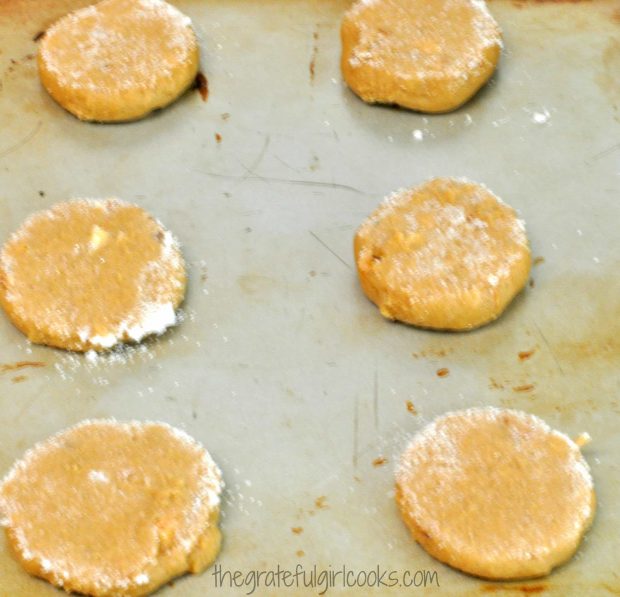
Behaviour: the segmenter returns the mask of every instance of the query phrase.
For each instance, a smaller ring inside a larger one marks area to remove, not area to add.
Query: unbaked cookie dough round
[[[388,197],[362,225],[355,235],[354,248],[360,283],[368,298],[376,304],[385,317],[421,327],[456,331],[473,329],[497,318],[526,283],[531,268],[531,258],[524,225],[513,210],[482,185],[464,180],[436,178],[412,189],[400,190]]]
[[[490,579],[517,579],[543,576],[572,556],[593,519],[595,508],[595,496],[589,468],[576,443],[562,433],[553,430],[541,419],[523,412],[487,407],[449,413],[437,419],[414,437],[402,456],[396,475],[396,500],[403,518],[416,541],[435,558],[469,574]]]
[[[454,110],[472,97],[487,81],[495,70],[501,51],[502,44],[501,31],[482,0],[358,0],[345,15],[341,27],[342,52],[341,68],[345,82],[363,100],[370,103],[395,104],[421,112],[438,113]]]
[[[33,342],[75,351],[106,350],[122,342],[138,342],[149,335],[162,333],[176,322],[176,309],[183,300],[186,284],[185,265],[178,245],[171,233],[139,207],[116,199],[96,200],[81,199],[58,204],[50,209],[31,215],[5,244],[0,253],[0,303],[16,326]]]
[[[40,42],[38,64],[41,81],[52,97],[67,110],[82,120],[108,122],[136,120],[174,101],[192,84],[198,71],[199,49],[189,18],[163,0],[104,0],[96,4],[78,10],[63,17],[49,28]]]
[[[136,422],[121,423],[111,420],[94,420],[80,423],[38,444],[17,461],[0,486],[0,511],[10,547],[24,568],[30,573],[66,590],[97,596],[145,596],[167,581],[186,572],[199,573],[214,561],[219,551],[221,536],[218,526],[220,494],[222,486],[221,473],[206,450],[184,432],[162,423]]]

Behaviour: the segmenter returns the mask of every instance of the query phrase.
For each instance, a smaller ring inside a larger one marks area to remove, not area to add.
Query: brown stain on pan
[[[310,82],[313,83],[315,78],[316,62],[318,54],[318,42],[319,38],[318,25],[317,26],[313,33],[313,44],[310,62],[309,65]]]
[[[534,585],[522,585],[500,584],[490,584],[482,585],[480,588],[483,593],[511,592],[516,593],[520,593],[525,595],[530,594],[538,594],[543,593],[548,590],[549,586],[547,584],[539,583]]]
[[[524,392],[526,393],[531,392],[535,389],[535,385],[533,384],[524,384],[522,385],[513,387],[512,390],[515,392]]]
[[[518,358],[520,361],[524,361],[529,359],[533,356],[536,351],[535,347],[534,349],[529,350],[525,351],[520,351],[518,354]]]
[[[206,76],[202,72],[198,72],[195,79],[195,87],[198,91],[203,101],[206,102],[209,96],[209,89],[208,80]]]
[[[18,361],[18,362],[6,364],[0,364],[0,374],[10,371],[16,371],[21,370],[25,368],[38,368],[45,367],[46,363],[38,361]]]
[[[617,263],[597,275],[587,273],[562,275],[540,284],[535,291],[528,291],[519,299],[518,314],[514,315],[521,323],[500,321],[473,332],[457,334],[440,334],[424,332],[428,340],[417,351],[429,355],[445,350],[451,363],[461,363],[476,370],[481,382],[492,391],[503,406],[528,410],[540,415],[557,414],[569,419],[583,412],[610,411],[620,413],[620,400],[613,390],[614,376],[620,364],[620,280],[617,275]],[[515,358],[515,354],[528,354],[532,347],[537,347],[533,358]],[[509,318],[513,316],[510,312],[503,316]]]
[[[608,99],[617,115],[620,110],[620,39],[616,38],[611,38],[602,54],[601,63],[601,69],[596,79],[597,83]],[[620,24],[620,8],[615,14]]]
[[[537,324],[541,338],[563,366],[581,368],[591,368],[596,365],[606,366],[620,360],[620,280],[617,275],[617,263],[608,270],[599,275],[585,274],[572,274],[556,278],[548,285],[539,289],[539,299],[552,306]]]

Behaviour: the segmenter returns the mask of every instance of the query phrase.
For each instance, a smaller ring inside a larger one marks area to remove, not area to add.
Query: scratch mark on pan
[[[377,430],[379,426],[378,405],[379,390],[378,373],[377,365],[375,363],[374,378],[374,388],[373,405],[374,415],[375,429]]]
[[[585,160],[586,165],[592,165],[597,161],[620,149],[620,143],[617,143],[604,150]]]
[[[37,135],[40,130],[42,126],[42,121],[39,121],[35,127],[26,135],[19,141],[5,150],[0,153],[0,160],[7,156],[16,151],[29,142]]]
[[[354,432],[353,437],[353,453],[352,460],[354,468],[357,468],[358,460],[358,446],[359,424],[359,400],[356,394],[354,406],[353,421]]]
[[[548,349],[562,376],[566,375],[565,374],[554,352],[545,336],[539,326],[535,322],[534,325],[541,337],[545,345]]]
[[[265,138],[263,146],[258,155],[250,167],[246,168],[251,174],[256,175],[255,171],[262,162],[270,143],[271,137],[268,133]]]
[[[364,192],[354,187],[340,183],[320,181],[315,181],[296,179],[287,179],[275,177],[265,177],[254,174],[250,175],[236,175],[224,174],[210,171],[200,170],[194,170],[198,173],[221,179],[243,182],[249,180],[256,180],[267,183],[276,183],[305,186],[311,187],[328,188],[334,190],[344,190],[368,197],[378,195]]]
[[[273,155],[272,157],[278,161],[287,168],[299,174],[302,171],[299,169],[294,167],[290,164],[278,156],[274,154]]]
[[[322,240],[312,231],[310,230],[310,234],[326,249],[342,263],[346,267],[350,270],[352,269],[350,265],[341,257],[335,252]]]

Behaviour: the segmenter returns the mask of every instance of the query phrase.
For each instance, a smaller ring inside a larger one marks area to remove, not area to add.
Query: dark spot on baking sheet
[[[230,117],[230,113],[222,113],[221,116],[222,120],[227,121]]]
[[[382,456],[375,458],[372,462],[373,467],[378,467],[382,466],[387,463],[387,458],[386,458]]]
[[[309,167],[309,170],[314,172],[315,171],[319,169],[320,165],[320,161],[317,155],[313,154],[311,160]]]
[[[504,389],[504,384],[500,382],[493,378],[489,378],[489,388],[492,389]]]
[[[431,348],[421,351],[412,353],[412,356],[417,359],[420,358],[445,357],[451,352],[451,349],[441,348]]]
[[[319,497],[315,499],[315,504],[316,508],[320,509],[324,509],[328,508],[327,504],[326,503],[327,497],[325,496],[319,496]]]
[[[545,258],[541,256],[537,256],[539,257],[534,258],[533,263],[534,266],[536,266],[544,263],[545,262]]]
[[[201,95],[202,100],[206,102],[208,100],[209,92],[208,81],[206,77],[202,72],[198,72],[195,79],[195,87]]]
[[[406,403],[406,408],[408,412],[414,415],[417,415],[417,411],[415,407],[415,406],[411,400],[407,400]]]
[[[23,375],[19,375],[12,378],[11,379],[12,383],[19,383],[25,381],[27,378],[27,376]]]
[[[515,386],[511,389],[515,392],[520,392],[527,393],[531,392],[535,389],[535,385],[533,384],[522,384],[524,385]]]
[[[310,81],[313,82],[315,77],[316,63],[318,52],[318,44],[319,34],[317,28],[313,33],[313,44],[310,62],[309,65]]]
[[[34,42],[38,42],[45,34],[45,30],[41,30],[34,35],[32,39]]]
[[[45,192],[41,190],[38,193],[40,197],[45,197]]]
[[[441,368],[436,371],[436,375],[439,377],[445,377],[449,375],[449,369],[447,368]]]
[[[535,283],[534,279],[530,279],[528,284],[530,288],[534,288],[535,287]]]
[[[302,550],[298,550],[297,549],[296,554],[299,557],[303,557],[305,554],[306,553]]]
[[[218,133],[215,133],[215,139],[218,144],[221,143],[222,139],[222,135]]]
[[[525,351],[520,351],[518,354],[518,360],[523,361],[527,360],[533,356],[533,355],[536,351],[535,347],[534,349],[529,350]]]
[[[10,371],[14,371],[19,370],[30,367],[35,368],[45,367],[47,363],[36,361],[18,361],[18,362],[0,365],[0,374]]]
[[[303,527],[299,526],[297,526],[291,528],[291,532],[298,535],[302,533],[303,531]]]
[[[511,591],[512,592],[517,592],[525,594],[539,594],[544,592],[548,589],[548,585],[539,583],[535,585],[523,585],[501,584],[488,584],[481,587],[481,591],[488,593]]]
[[[311,277],[316,277],[317,274],[315,270],[310,270],[309,275]]]

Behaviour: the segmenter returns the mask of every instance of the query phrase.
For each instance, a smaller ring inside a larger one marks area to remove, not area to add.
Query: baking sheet
[[[554,3],[493,1],[489,6],[504,29],[506,48],[496,77],[474,100],[453,114],[429,117],[400,110],[364,105],[343,86],[339,74],[339,22],[345,1],[182,0],[176,4],[191,16],[200,36],[210,95],[206,104],[195,91],[144,121],[123,125],[82,124],[59,108],[40,87],[33,58],[36,34],[67,10],[89,2],[76,0],[1,0],[0,9],[0,238],[3,242],[30,212],[71,197],[116,195],[146,207],[179,237],[189,264],[190,284],[181,325],[161,338],[120,355],[90,359],[28,344],[4,316],[0,317],[1,363],[42,362],[45,366],[0,372],[0,474],[33,443],[86,417],[152,418],[180,426],[206,445],[224,471],[227,487],[223,505],[224,546],[217,563],[229,571],[330,568],[437,571],[439,586],[414,589],[330,588],[328,594],[451,595],[538,593],[567,596],[620,595],[617,559],[620,547],[618,435],[620,330],[619,224],[620,160],[620,18],[618,2]],[[599,504],[595,524],[574,558],[546,579],[503,586],[467,577],[433,560],[409,538],[393,503],[393,465],[408,438],[432,418],[450,409],[489,404],[526,409],[573,436],[588,430],[594,441],[584,450],[595,479]],[[357,286],[351,247],[354,229],[386,193],[436,175],[465,176],[483,182],[522,213],[538,263],[533,269],[532,283],[497,323],[468,334],[437,334],[386,322]],[[0,542],[0,595],[14,597],[61,594],[50,586],[25,574],[9,555],[3,538]],[[165,596],[242,595],[251,588],[216,588],[211,568],[201,576],[182,578],[160,592]],[[256,589],[259,595],[318,594],[319,589]],[[536,350],[530,360],[520,361],[518,352]],[[435,371],[445,366],[450,375],[440,378]],[[532,384],[530,393],[513,389]]]

